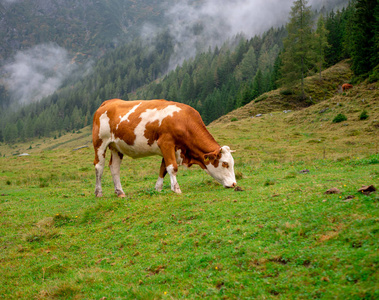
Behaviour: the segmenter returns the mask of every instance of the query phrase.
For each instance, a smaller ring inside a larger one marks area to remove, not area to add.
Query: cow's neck
[[[201,167],[205,169],[206,167],[204,163],[204,155],[208,153],[213,152],[221,148],[205,127],[192,128],[193,134],[190,135],[197,138],[191,140],[191,163],[197,164]]]

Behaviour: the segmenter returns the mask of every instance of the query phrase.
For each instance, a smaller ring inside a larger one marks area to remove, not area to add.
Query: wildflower
[[[165,290],[164,295],[167,295],[167,292]]]

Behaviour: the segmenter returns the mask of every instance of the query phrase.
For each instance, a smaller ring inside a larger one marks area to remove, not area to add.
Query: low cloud
[[[60,87],[63,82],[75,69],[75,65],[70,63],[70,59],[67,50],[55,44],[41,44],[27,50],[18,52],[14,57],[14,59],[3,68],[7,74],[5,79],[5,83],[11,95],[14,104],[26,104],[37,101],[55,92]]]
[[[209,46],[213,47],[221,44],[230,38],[241,33],[248,37],[261,34],[272,27],[278,27],[284,25],[288,20],[293,0],[210,0],[200,1],[182,0],[168,10],[165,17],[169,19],[169,30],[175,41],[175,53],[171,60],[171,69],[177,65],[182,63],[184,59],[194,56],[200,50],[206,50]],[[342,0],[312,0],[308,3],[315,9],[319,9],[323,6],[327,6],[331,3],[344,2],[349,2]]]
[[[15,3],[21,1],[19,0],[1,0],[0,3],[0,4]]]

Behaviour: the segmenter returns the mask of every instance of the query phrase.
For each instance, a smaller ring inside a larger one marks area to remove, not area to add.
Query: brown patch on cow
[[[217,159],[213,161],[212,164],[216,169],[219,165],[219,161],[220,163],[219,159]]]
[[[158,133],[156,129],[157,128],[159,127],[159,120],[155,120],[157,121],[147,123],[145,129],[144,136],[148,141],[148,145],[151,146],[153,145],[155,141],[157,141],[159,137]]]
[[[219,164],[219,160],[221,159],[221,148],[218,149],[212,152],[208,153],[204,155],[204,161],[207,166],[210,162],[215,168],[217,168]]]
[[[227,162],[223,162],[222,165],[222,167],[227,168],[229,168],[229,164]]]
[[[118,123],[113,122],[110,126],[111,130],[114,134],[115,138],[119,138],[119,139],[124,141],[125,143],[129,145],[133,145],[136,138],[136,136],[134,132],[136,127],[138,126],[139,122],[130,122],[124,121],[120,123]],[[118,118],[118,122],[120,121],[120,118]],[[118,124],[118,129],[117,127]]]

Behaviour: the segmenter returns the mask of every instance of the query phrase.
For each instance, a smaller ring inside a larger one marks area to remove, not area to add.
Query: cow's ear
[[[221,147],[220,149],[215,151],[215,158],[220,159],[221,159],[221,157],[223,149]]]
[[[211,153],[204,154],[204,160],[205,162],[212,161],[215,159],[215,155],[214,152],[209,152]]]
[[[226,152],[224,151],[232,153],[237,152],[235,150],[231,150],[229,146],[223,146],[221,149],[220,153],[223,153],[223,151]]]
[[[208,154],[204,154],[204,161],[205,163],[209,162],[210,158],[210,155]]]

